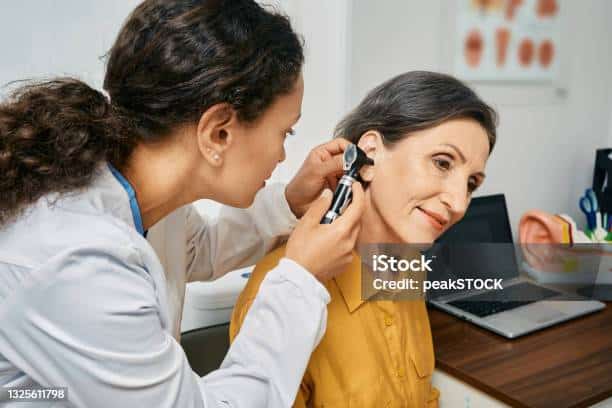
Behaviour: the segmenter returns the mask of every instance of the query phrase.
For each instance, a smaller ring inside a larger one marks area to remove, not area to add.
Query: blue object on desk
[[[585,195],[589,197],[590,201],[593,203],[594,207],[594,211],[596,214],[599,210],[599,207],[597,197],[593,189],[591,188],[589,188],[585,190]]]
[[[596,227],[596,216],[598,209],[597,202],[596,198],[592,189],[587,189],[584,195],[580,198],[579,203],[580,208],[586,216],[588,228],[593,231]]]

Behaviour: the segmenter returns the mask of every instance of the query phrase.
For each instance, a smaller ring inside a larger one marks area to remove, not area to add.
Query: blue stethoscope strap
[[[135,191],[127,179],[113,166],[108,162],[108,167],[115,178],[116,178],[127,193],[128,194],[130,207],[132,213],[134,224],[138,232],[146,238],[146,232],[144,229],[142,220],[141,213],[137,200]]]

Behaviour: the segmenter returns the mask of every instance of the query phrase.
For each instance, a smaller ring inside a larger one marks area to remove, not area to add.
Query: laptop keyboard
[[[509,310],[555,296],[560,294],[558,292],[525,282],[508,287],[502,290],[476,295],[460,300],[447,303],[454,307],[482,318],[483,317]]]

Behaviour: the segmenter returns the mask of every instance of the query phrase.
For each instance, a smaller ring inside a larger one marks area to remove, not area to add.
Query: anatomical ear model
[[[519,240],[523,258],[523,267],[531,277],[542,283],[561,284],[574,284],[588,289],[590,293],[577,292],[584,295],[597,297],[604,300],[611,296],[612,280],[612,244],[594,234],[587,234],[578,228],[575,221],[567,215],[558,215],[539,210],[530,210],[523,214],[519,223]],[[604,294],[595,296],[595,293]]]

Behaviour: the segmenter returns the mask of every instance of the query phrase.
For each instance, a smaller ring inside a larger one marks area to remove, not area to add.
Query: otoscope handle
[[[352,199],[352,183],[356,181],[354,178],[347,175],[344,175],[339,182],[333,196],[330,208],[321,221],[320,224],[331,224],[337,217],[341,215]]]

